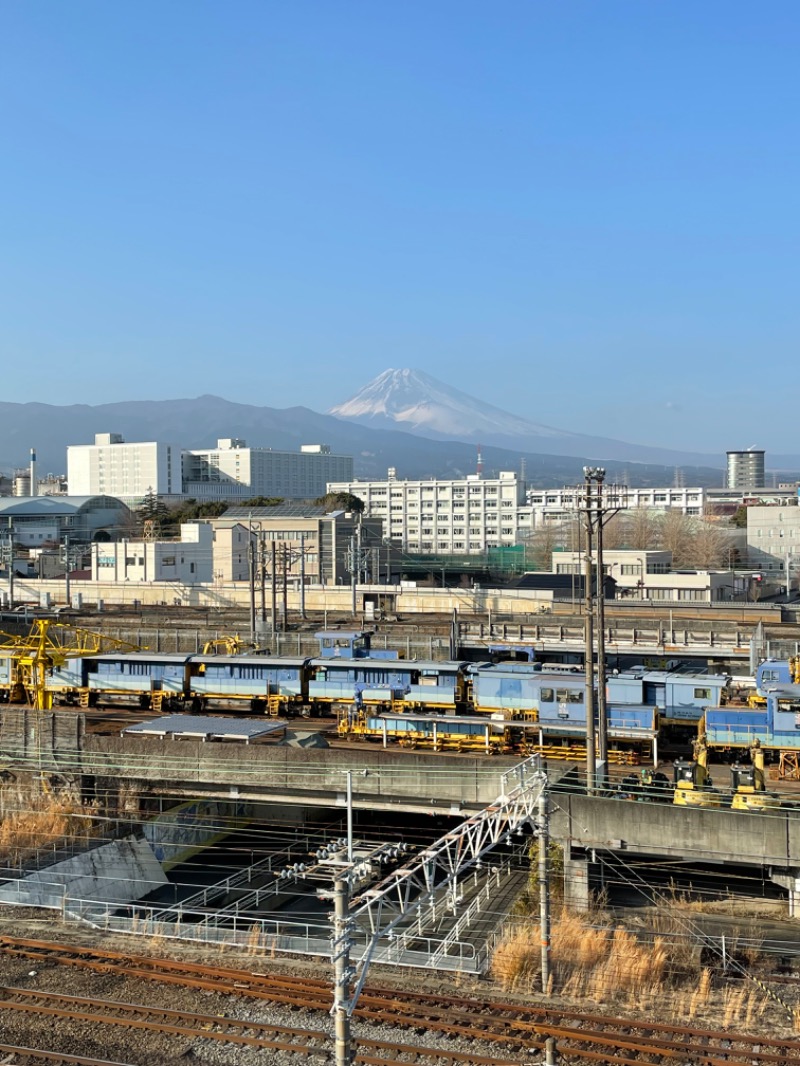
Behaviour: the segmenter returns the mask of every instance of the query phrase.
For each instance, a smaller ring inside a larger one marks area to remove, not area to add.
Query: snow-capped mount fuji
[[[547,427],[510,414],[437,380],[419,369],[389,369],[382,373],[347,401],[330,409],[329,414],[382,427],[402,428],[419,435],[452,439],[483,440],[492,444],[496,435],[505,438],[551,437],[561,440],[575,435]]]
[[[409,369],[389,369],[380,374],[348,400],[331,408],[328,413],[342,419],[384,429],[390,428],[433,439],[472,442],[535,453],[648,463],[702,463],[709,466],[720,465],[719,457],[639,445],[562,430],[515,415],[486,403],[434,378],[421,370]]]

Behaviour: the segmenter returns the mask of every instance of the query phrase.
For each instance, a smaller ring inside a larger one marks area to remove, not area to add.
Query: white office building
[[[483,478],[476,474],[457,480],[398,480],[391,471],[387,480],[331,482],[327,490],[334,492],[349,492],[363,500],[366,516],[383,518],[385,538],[408,552],[431,554],[460,554],[481,553],[491,547],[515,544],[517,535],[518,515],[524,503],[524,489],[515,472],[501,472],[498,478]]]
[[[161,496],[180,494],[182,478],[180,449],[172,445],[159,442],[126,443],[120,434],[114,433],[95,434],[95,442],[91,445],[72,445],[67,447],[67,479],[70,496],[106,495],[129,501],[138,500],[151,493]]]
[[[332,454],[329,446],[322,444],[303,445],[297,453],[266,448],[249,448],[244,440],[237,438],[219,439],[215,448],[187,450],[159,442],[127,443],[116,433],[96,434],[94,445],[70,445],[67,450],[68,486],[71,495],[107,495],[117,497],[135,506],[150,493],[160,497],[191,498],[201,501],[244,500],[262,496],[290,499],[313,499],[324,495],[328,481],[352,479],[353,457]]]
[[[216,448],[187,450],[183,457],[183,492],[196,500],[243,499],[261,496],[288,499],[315,499],[325,494],[329,481],[350,480],[353,475],[353,457],[332,454],[329,446],[324,444],[306,444],[297,452],[281,451],[268,448],[249,448],[244,440],[236,438],[219,439]]]
[[[93,543],[92,548],[92,580],[139,583],[156,582],[174,582],[177,586],[211,582],[213,575],[213,531],[209,523],[182,523],[180,540],[149,540],[125,538],[111,543]]]
[[[708,503],[709,490],[701,487],[645,488],[620,487],[610,484],[605,487],[606,504],[617,509],[631,509],[640,508],[658,510],[677,510],[684,515],[701,516]],[[531,511],[524,524],[535,530],[549,523],[559,523],[574,515],[580,502],[576,497],[577,491],[575,485],[556,489],[528,489],[526,498]]]

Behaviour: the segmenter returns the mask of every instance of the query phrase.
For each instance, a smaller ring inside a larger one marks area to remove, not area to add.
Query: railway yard
[[[269,960],[248,958],[180,958],[158,946],[148,955],[129,953],[128,945],[94,946],[68,939],[18,939],[0,936],[2,1047],[7,1062],[58,1062],[94,1066],[101,1062],[154,1066],[167,1062],[229,1063],[233,1064],[330,1062],[330,979],[318,969],[296,963],[274,968]],[[380,1066],[401,1063],[437,1066],[511,1066],[542,1061],[546,1041],[551,1038],[564,1063],[602,1062],[620,1066],[675,1062],[700,1066],[756,1066],[800,1061],[800,1044],[785,1005],[796,1002],[795,984],[778,983],[780,999],[763,1011],[752,1032],[714,1026],[727,1009],[724,990],[710,995],[704,1009],[709,1022],[697,1017],[692,1025],[656,1020],[652,1011],[627,1010],[622,1016],[583,1002],[580,1008],[558,994],[545,998],[504,992],[487,981],[452,986],[438,974],[398,980],[396,972],[377,972],[361,997],[355,1015],[358,1029],[356,1062]],[[22,1050],[41,1042],[42,1019],[54,1019],[46,1056]],[[41,923],[50,936],[54,927]]]
[[[297,803],[310,850],[345,830],[342,774],[362,777],[347,812],[360,848],[373,851],[400,837],[419,855],[495,796],[493,781],[538,745],[554,772],[551,787],[567,902],[591,900],[568,965],[555,950],[548,992],[540,991],[535,967],[498,966],[505,928],[539,952],[538,906],[519,909],[532,884],[530,839],[503,838],[482,874],[491,904],[460,942],[485,940],[485,963],[458,969],[434,965],[373,965],[353,1015],[357,1062],[375,1066],[516,1066],[551,1062],[736,1066],[800,1062],[800,942],[793,876],[795,808],[800,807],[800,781],[767,745],[761,792],[775,799],[737,812],[730,759],[746,756],[762,713],[783,712],[795,697],[791,664],[800,644],[800,624],[769,609],[716,614],[695,609],[648,616],[612,612],[607,643],[619,692],[636,680],[649,699],[669,674],[697,698],[669,697],[647,729],[634,703],[610,713],[612,750],[606,787],[595,797],[585,795],[580,731],[582,668],[574,656],[581,618],[400,621],[371,627],[365,653],[353,650],[363,631],[347,618],[326,618],[278,635],[254,659],[243,617],[209,618],[190,612],[120,612],[54,622],[52,632],[83,626],[119,643],[118,653],[91,646],[47,656],[43,627],[37,644],[18,626],[26,703],[14,698],[0,709],[4,815],[21,788],[80,789],[93,814],[130,804],[134,779],[144,812],[179,810],[195,798],[234,795],[261,813],[241,830],[175,869],[159,892],[128,908],[108,902],[105,920],[64,921],[68,908],[0,905],[0,1062],[127,1066],[169,1063],[333,1063],[332,968],[326,952],[305,958],[263,933],[296,914],[324,930],[329,905],[306,896],[235,913],[260,924],[261,935],[206,943],[150,919],[213,881],[203,864],[230,862],[234,875],[269,868],[303,857],[285,825],[263,813]],[[746,720],[748,741],[698,753],[696,740],[707,702],[724,689],[725,728]],[[778,694],[747,675],[750,664],[781,656],[791,665]],[[698,811],[672,810],[672,762],[696,758],[684,800]],[[193,737],[190,724],[198,713],[233,723],[229,738]],[[247,681],[282,669],[280,696],[253,696]],[[126,732],[156,725],[177,710],[179,741]],[[574,962],[592,943],[610,958],[588,976]],[[430,800],[414,805],[412,782],[437,769]],[[164,698],[168,665],[180,671],[179,701]],[[510,717],[528,695],[533,693],[526,734]],[[212,903],[176,918],[205,925]],[[275,768],[242,778],[232,791],[235,766]],[[239,680],[227,691],[215,680],[228,665]],[[566,892],[571,877],[590,886],[583,897]],[[130,677],[147,677],[147,690],[121,682],[123,668]],[[741,839],[745,864],[725,867]],[[644,771],[668,772],[668,791]],[[334,660],[325,661],[325,641],[337,646]],[[550,719],[548,685],[558,692]],[[667,824],[674,838],[655,845]],[[526,665],[536,649],[545,666]],[[302,779],[316,765],[314,788]],[[489,728],[501,709],[509,720]]]

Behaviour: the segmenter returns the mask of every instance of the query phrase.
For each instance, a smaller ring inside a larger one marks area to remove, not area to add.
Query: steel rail
[[[11,1056],[6,1061],[12,1062],[37,1060],[57,1064],[61,1066],[129,1066],[131,1065],[115,1061],[78,1056],[66,1053],[39,1050],[15,1045],[0,1044],[0,1054]]]
[[[783,1064],[792,1056],[800,1062],[800,1040],[704,1029],[537,1006],[445,996],[436,996],[370,987],[364,994],[356,1014],[365,1020],[407,1026],[419,1025],[471,1039],[537,1048],[546,1035],[563,1040],[591,1043],[613,1049],[655,1054],[671,1060],[688,1054],[705,1065],[741,1063]],[[0,950],[43,961],[59,962],[149,979],[282,1002],[297,1009],[328,1009],[330,1002],[330,984],[318,979],[268,975],[229,968],[151,958],[48,942],[4,938],[0,938]],[[570,1048],[570,1055],[591,1060],[596,1058],[586,1049]],[[607,1051],[597,1061],[610,1061]],[[453,1023],[456,1017],[465,1019],[465,1023]],[[564,1026],[565,1021],[576,1023],[574,1027]],[[709,1041],[721,1045],[710,1048]]]

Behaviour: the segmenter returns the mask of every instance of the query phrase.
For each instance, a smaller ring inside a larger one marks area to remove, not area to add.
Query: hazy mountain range
[[[281,409],[236,403],[209,394],[194,399],[130,401],[92,406],[0,403],[0,466],[8,473],[27,464],[31,447],[37,451],[39,473],[65,473],[67,445],[93,443],[95,433],[118,432],[129,442],[158,440],[186,448],[211,447],[220,437],[243,437],[249,446],[296,450],[303,443],[328,443],[336,453],[353,454],[357,477],[385,477],[388,466],[395,466],[399,477],[458,477],[475,471],[480,442],[485,475],[525,466],[527,481],[544,486],[569,484],[581,479],[584,461],[604,462],[611,476],[633,485],[672,483],[678,465],[685,484],[720,485],[723,457],[636,445],[549,427],[500,410],[415,370],[388,370],[350,399],[323,415],[303,407]],[[771,466],[800,470],[800,457],[769,457]]]

